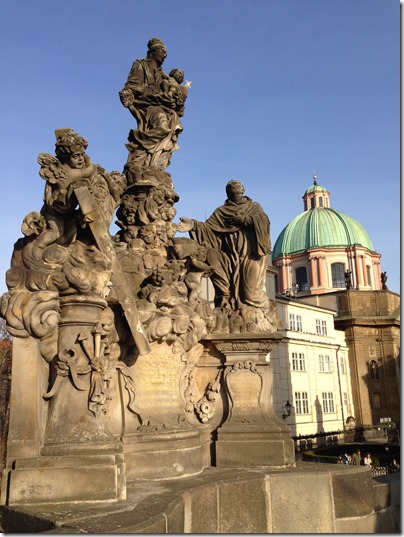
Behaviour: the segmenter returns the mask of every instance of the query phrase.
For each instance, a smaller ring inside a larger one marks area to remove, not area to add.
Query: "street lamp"
[[[282,418],[285,419],[288,417],[290,417],[291,413],[292,406],[288,399],[286,403],[284,406],[284,411],[282,415]]]

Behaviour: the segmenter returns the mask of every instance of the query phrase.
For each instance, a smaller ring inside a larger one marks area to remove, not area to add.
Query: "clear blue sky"
[[[41,209],[44,184],[38,173],[37,155],[42,152],[54,153],[54,129],[72,127],[89,141],[88,155],[109,171],[122,170],[127,157],[126,136],[136,124],[117,96],[125,81],[133,60],[145,57],[149,38],[160,37],[167,46],[166,72],[180,66],[192,85],[186,105],[179,150],[173,156],[169,170],[181,199],[176,206],[179,215],[204,220],[225,198],[225,185],[230,178],[240,179],[246,187],[246,194],[262,204],[270,218],[272,245],[285,225],[303,211],[302,197],[316,171],[317,181],[331,192],[331,206],[358,220],[369,234],[376,251],[382,254],[381,267],[388,272],[388,289],[399,293],[400,286],[400,4],[398,0],[68,0],[2,0],[0,4],[0,113],[2,193],[0,217],[0,294],[6,290],[3,276],[8,268],[14,242],[21,236],[20,226],[26,213]]]

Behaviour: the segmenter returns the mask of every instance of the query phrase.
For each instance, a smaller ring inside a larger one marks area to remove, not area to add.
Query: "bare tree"
[[[12,339],[12,337],[10,333],[8,332],[5,319],[0,317],[0,341],[11,341]]]
[[[3,318],[0,318],[0,471],[5,467],[7,438],[9,421],[9,404],[11,384],[12,350],[12,337],[7,329],[6,322]]]

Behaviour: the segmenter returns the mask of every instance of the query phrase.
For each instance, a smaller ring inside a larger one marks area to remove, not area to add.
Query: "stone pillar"
[[[15,343],[19,365],[13,376],[12,400],[22,394],[19,407],[12,405],[11,428],[9,436],[10,449],[3,477],[1,502],[10,505],[33,503],[84,501],[113,501],[126,498],[125,466],[120,439],[113,436],[105,430],[104,413],[101,406],[98,412],[92,405],[96,400],[100,402],[104,387],[103,369],[103,350],[97,329],[106,302],[101,299],[78,295],[61,299],[57,353],[50,366],[51,377],[44,376],[45,363],[39,349],[38,340],[30,337]],[[27,376],[21,377],[21,371],[28,375],[31,383],[27,389]],[[15,429],[17,439],[13,438]]]
[[[289,286],[289,282],[287,270],[286,262],[284,259],[282,262],[282,289],[280,292],[282,293],[286,291],[287,290]]]
[[[49,372],[49,366],[40,356],[38,340],[31,337],[22,338],[14,337],[13,342],[11,400],[19,403],[10,405],[10,412],[9,429],[7,443],[7,459],[11,461],[23,457],[38,457],[43,443],[43,438],[47,406],[41,395],[46,391]]]
[[[370,282],[368,282],[368,276],[366,266],[366,260],[365,256],[361,256],[362,264],[362,268],[364,280],[364,285],[366,286],[370,285]]]
[[[355,264],[356,276],[357,286],[358,288],[362,286],[363,286],[363,277],[362,266],[360,256],[356,255],[355,256]]]
[[[325,262],[325,257],[320,257],[318,258],[319,270],[319,287],[323,288],[327,287],[327,278]]]
[[[273,376],[272,367],[265,357],[282,336],[277,334],[265,335],[259,334],[231,334],[222,336],[214,335],[209,337],[213,344],[225,357],[224,385],[228,410],[224,423],[219,427],[216,445],[216,467],[253,467],[262,466],[285,467],[294,465],[294,446],[290,429],[285,422],[278,418],[273,409],[272,392]]]
[[[376,263],[375,262],[374,268],[375,288],[376,290],[380,290],[382,289],[381,276],[381,269],[380,262]]]
[[[318,271],[317,273],[318,258],[312,257],[310,257],[311,271],[312,288],[318,288]]]

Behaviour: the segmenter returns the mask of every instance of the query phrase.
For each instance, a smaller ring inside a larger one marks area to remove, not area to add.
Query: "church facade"
[[[333,327],[343,339],[340,349],[347,349],[347,369],[350,381],[346,384],[346,406],[342,404],[339,414],[340,424],[347,423],[347,419],[353,417],[358,426],[374,425],[390,419],[397,424],[400,419],[400,296],[388,290],[386,284],[386,274],[381,271],[380,260],[381,255],[375,251],[367,233],[357,221],[341,212],[330,207],[330,192],[318,183],[314,176],[314,182],[303,195],[304,211],[285,227],[275,242],[273,250],[271,272],[275,271],[273,287],[279,310],[285,307],[282,303],[299,303],[308,317],[316,318],[317,313],[309,308],[315,307],[333,312]],[[317,415],[324,416],[325,398],[317,397]],[[298,433],[303,434],[297,418],[291,425]],[[334,400],[341,399],[340,394],[345,392],[339,387],[334,394]],[[326,430],[324,422],[317,420],[317,426]]]
[[[301,297],[310,295],[327,293],[335,289],[345,290],[348,285],[359,290],[381,290],[380,254],[376,252],[366,231],[357,221],[330,206],[330,194],[326,188],[317,184],[315,176],[313,185],[307,189],[303,197],[304,211],[285,227],[275,242],[272,256],[273,264],[277,269],[277,289],[280,294],[295,292]]]

